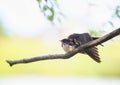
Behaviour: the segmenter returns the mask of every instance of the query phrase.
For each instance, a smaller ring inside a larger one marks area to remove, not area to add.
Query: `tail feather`
[[[96,47],[92,47],[90,48],[85,50],[86,53],[94,60],[99,63],[101,62],[100,57],[99,59],[98,49]]]

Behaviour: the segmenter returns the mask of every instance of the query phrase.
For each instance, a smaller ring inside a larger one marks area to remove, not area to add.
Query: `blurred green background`
[[[0,74],[2,78],[2,76],[17,75],[66,75],[85,76],[95,76],[114,77],[119,77],[120,75],[120,67],[119,69],[120,61],[120,51],[119,53],[120,47],[120,43],[119,45],[120,40],[109,41],[104,44],[103,43],[104,47],[98,46],[101,60],[103,61],[99,64],[95,62],[90,58],[86,55],[80,54],[78,54],[71,58],[66,60],[59,59],[57,60],[48,60],[31,63],[25,64],[19,64],[12,67],[9,66],[6,62],[6,60],[12,60],[17,59],[28,58],[36,56],[51,54],[64,53],[60,45],[61,44],[53,45],[47,45],[43,43],[40,39],[27,39],[11,38],[3,37],[1,38],[0,47],[0,52],[1,50],[0,57],[1,55],[0,64],[1,64],[0,69]],[[59,44],[59,41],[58,42]]]
[[[0,77],[12,76],[17,75],[36,75],[67,76],[88,76],[109,77],[120,77],[120,38],[119,36],[115,38],[104,43],[103,42],[104,47],[100,46],[98,46],[100,57],[102,61],[100,64],[94,62],[91,58],[86,55],[80,54],[78,54],[73,57],[69,59],[61,60],[63,59],[41,61],[25,64],[19,64],[12,67],[10,67],[6,61],[7,60],[13,60],[18,59],[29,58],[42,55],[53,54],[64,53],[63,49],[61,47],[61,43],[58,41],[60,40],[75,32],[75,33],[79,33],[88,32],[92,35],[95,36],[101,36],[119,27],[119,21],[120,23],[118,11],[119,13],[119,11],[117,7],[119,6],[115,1],[111,0],[110,1],[106,0],[104,1],[109,2],[107,6],[112,7],[113,7],[113,9],[111,8],[106,11],[110,11],[111,15],[104,15],[107,8],[104,11],[104,8],[101,9],[100,7],[104,7],[102,6],[107,4],[102,0],[104,4],[102,5],[98,4],[101,2],[95,2],[87,3],[91,5],[92,5],[93,8],[92,8],[86,12],[81,10],[78,14],[78,9],[74,8],[71,9],[69,5],[67,5],[71,3],[66,3],[68,1],[62,1],[65,2],[65,3],[59,2],[59,3],[61,7],[62,4],[63,8],[67,7],[66,9],[61,12],[65,11],[66,17],[68,13],[68,15],[67,19],[62,21],[62,23],[56,21],[54,15],[53,10],[52,13],[53,13],[47,21],[46,17],[45,19],[41,13],[39,15],[40,8],[38,7],[38,3],[35,1],[30,0],[30,1],[25,0],[17,2],[16,0],[6,2],[14,2],[14,4],[9,3],[9,5],[5,2],[6,0],[4,1],[0,1],[2,5],[1,4],[0,13],[0,21],[1,19],[0,26]],[[87,5],[84,1],[85,0],[80,0],[81,4],[85,4],[77,8],[84,8],[86,9],[83,10],[90,9],[88,8],[83,7]],[[94,13],[92,9],[96,9],[95,8],[101,13],[98,18]],[[19,2],[23,3],[23,9],[21,6],[17,8]],[[101,6],[97,8],[93,6],[94,5]],[[69,15],[71,12],[72,11],[72,15]],[[35,9],[31,9],[32,6]],[[69,12],[67,9],[70,8]],[[29,1],[31,5],[28,4]],[[108,18],[106,20],[106,17],[110,17]],[[114,2],[114,4],[110,4]],[[8,11],[9,9],[10,7],[10,11]],[[78,15],[81,14],[80,16]]]

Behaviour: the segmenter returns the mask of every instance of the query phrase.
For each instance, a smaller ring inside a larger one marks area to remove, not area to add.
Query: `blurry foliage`
[[[4,29],[1,22],[0,23],[0,37],[6,36]]]
[[[116,7],[116,9],[115,13],[118,18],[120,18],[120,5]]]
[[[52,22],[56,19],[60,22],[61,22],[60,16],[64,16],[64,15],[60,9],[59,5],[58,0],[37,0],[37,1],[39,4],[39,6],[44,15],[48,20]],[[115,16],[119,18],[120,18],[120,5],[116,6],[116,8],[114,12],[116,13],[112,13],[114,14],[110,17]],[[113,27],[114,27],[114,24],[111,19],[110,21],[109,19],[108,23]],[[90,4],[90,3],[91,2],[87,3]]]
[[[102,34],[106,31],[101,30],[97,30],[91,29],[89,30],[89,34],[95,37],[99,37],[103,35]]]
[[[63,16],[63,14],[60,10],[59,5],[57,0],[37,0],[37,1],[39,5],[39,7],[44,15],[48,20],[52,22],[56,19],[60,22],[61,21],[60,16]]]
[[[116,17],[119,19],[120,19],[120,5],[118,5],[117,7],[116,5],[115,11],[111,17],[113,18]],[[108,22],[112,27],[114,27],[114,23],[111,18]]]

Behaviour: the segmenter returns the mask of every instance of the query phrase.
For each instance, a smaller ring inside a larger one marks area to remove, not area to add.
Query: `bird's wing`
[[[88,43],[88,42],[93,40],[91,36],[87,33],[82,33],[84,34],[80,34],[78,37],[77,39],[76,37],[76,42],[79,42],[80,44],[81,45],[87,43]]]

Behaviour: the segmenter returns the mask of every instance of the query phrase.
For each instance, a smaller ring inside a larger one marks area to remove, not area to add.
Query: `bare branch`
[[[96,46],[106,41],[111,39],[112,38],[120,34],[120,28],[119,28],[115,30],[108,34],[107,34],[102,37],[100,37],[100,38],[93,41],[91,41],[83,45],[82,45],[74,50],[68,53],[64,54],[57,54],[49,55],[39,56],[31,58],[26,59],[14,60],[7,60],[7,63],[11,66],[15,65],[13,64],[27,63],[38,61],[42,60],[55,59],[67,59],[73,56],[79,52],[85,49],[89,48],[93,46]]]

